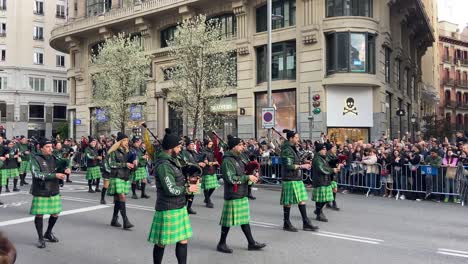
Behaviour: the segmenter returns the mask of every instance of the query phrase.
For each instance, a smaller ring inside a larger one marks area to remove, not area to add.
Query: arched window
[[[461,92],[457,92],[456,97],[457,106],[461,106],[462,104],[462,94]]]
[[[457,114],[456,119],[456,129],[458,130],[462,130],[463,128],[463,120],[464,122],[463,118],[464,119],[462,114]]]
[[[446,121],[450,123],[451,123],[451,113],[446,113],[445,118],[446,116]]]
[[[451,98],[451,92],[448,90],[446,90],[445,93],[445,101],[446,105],[449,104],[450,104]]]

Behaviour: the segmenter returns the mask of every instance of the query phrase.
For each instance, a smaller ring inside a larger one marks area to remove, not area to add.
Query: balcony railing
[[[443,78],[441,81],[441,82],[443,85],[452,86],[454,85],[454,79],[450,78]]]
[[[445,63],[449,63],[449,64],[453,62],[453,57],[449,56],[443,56],[443,62]]]
[[[458,109],[468,109],[468,103],[464,103],[461,101],[457,101],[452,100],[448,101],[445,101],[445,107],[449,108]]]
[[[461,59],[460,62],[461,65],[463,66],[468,67],[468,59]]]
[[[464,80],[456,79],[455,81],[455,85],[461,87],[468,87],[468,80]]]
[[[162,9],[177,5],[184,3],[189,3],[197,0],[152,0],[150,1],[146,1],[141,3],[137,3],[129,7],[124,8],[120,8],[114,9],[99,16],[97,16],[82,18],[70,22],[63,26],[60,26],[52,30],[51,35],[53,37],[73,31],[80,31],[84,29],[92,26],[96,26],[107,23],[117,20],[122,19],[131,19],[137,16],[143,15],[157,11],[158,9]]]

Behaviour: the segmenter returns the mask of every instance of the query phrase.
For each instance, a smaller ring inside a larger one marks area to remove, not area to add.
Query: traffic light
[[[321,98],[319,94],[315,94],[312,99],[313,99],[313,103],[312,104],[314,108],[313,113],[316,114],[320,114],[321,112],[321,107],[320,109],[321,104],[320,100]]]

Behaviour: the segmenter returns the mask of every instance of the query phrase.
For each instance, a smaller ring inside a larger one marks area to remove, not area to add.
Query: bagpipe
[[[186,179],[187,184],[198,184],[198,183],[201,178],[203,171],[201,167],[197,164],[188,162],[182,158],[178,159],[180,161],[182,173]]]

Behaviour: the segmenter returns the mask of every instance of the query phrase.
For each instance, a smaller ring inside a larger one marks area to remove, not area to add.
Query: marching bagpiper
[[[99,156],[97,146],[97,140],[90,136],[89,139],[89,144],[84,153],[86,154],[87,165],[86,178],[88,181],[89,193],[93,193],[102,191],[99,188],[100,180],[102,177],[100,164],[102,160],[102,156]],[[92,189],[93,180],[95,180],[96,184],[95,190]]]
[[[20,178],[20,186],[27,185],[29,185],[28,184],[25,179],[26,179],[27,173],[30,172],[30,163],[32,147],[30,143],[29,145],[28,139],[24,136],[20,136],[20,142],[18,143],[18,147],[20,151],[21,158],[21,162],[19,170]]]
[[[339,159],[337,156],[337,149],[336,145],[328,144],[326,145],[327,151],[328,151],[326,160],[331,168],[337,168],[339,165]],[[334,172],[331,178],[331,185],[333,193],[333,200],[331,204],[329,203],[326,204],[326,207],[336,211],[338,211],[341,209],[337,206],[336,199],[336,195],[338,187],[336,179],[337,175]]]
[[[214,206],[211,200],[211,196],[213,193],[219,186],[218,180],[216,172],[219,164],[216,160],[214,153],[213,146],[213,142],[208,139],[204,139],[204,149],[203,153],[204,159],[202,159],[207,161],[206,165],[203,169],[202,180],[202,184],[201,186],[204,191],[205,203],[207,208],[213,208]]]
[[[187,185],[185,177],[182,172],[182,166],[178,158],[181,148],[181,144],[177,136],[171,134],[171,130],[166,128],[166,134],[163,139],[162,146],[163,150],[156,153],[155,158],[156,184],[157,192],[157,196],[154,216],[149,236],[148,241],[154,244],[153,253],[153,263],[158,264],[162,262],[164,251],[166,245],[176,244],[176,248],[175,252],[179,263],[186,263],[187,259],[187,249],[188,239],[192,237],[192,230],[186,207],[186,192],[194,193],[198,191],[198,184],[191,184]]]
[[[245,149],[242,140],[236,137],[228,136],[228,146],[230,151],[225,152],[222,165],[222,172],[224,184],[224,205],[220,221],[221,229],[221,236],[217,248],[218,251],[224,253],[231,253],[234,251],[228,247],[226,242],[230,227],[236,226],[240,226],[248,241],[248,250],[259,250],[265,247],[266,244],[255,241],[252,235],[250,224],[250,219],[249,200],[247,197],[249,181],[256,183],[259,178],[255,175],[245,175],[245,169],[244,164],[241,160],[240,155]]]
[[[101,143],[103,144],[101,147],[99,155],[103,157],[101,165],[101,172],[103,179],[103,187],[101,191],[101,199],[100,203],[102,204],[106,204],[105,198],[107,190],[108,190],[109,186],[110,177],[111,169],[109,164],[108,153],[109,149],[111,148],[113,144],[113,140],[108,140]]]
[[[200,157],[196,150],[194,142],[189,138],[187,136],[185,141],[186,145],[186,149],[181,152],[180,154],[180,158],[182,158],[185,163],[190,164],[198,164],[202,169],[206,166],[206,162],[199,162]],[[197,212],[192,209],[192,205],[194,198],[195,193],[191,192],[189,192],[186,197],[187,203],[187,210],[189,214],[197,214],[195,213]]]
[[[147,168],[146,168],[148,161],[149,157],[146,153],[146,150],[141,147],[142,141],[140,137],[134,136],[132,139],[133,146],[131,148],[131,152],[133,152],[136,158],[134,164],[136,169],[132,171],[131,176],[132,186],[131,184],[132,192],[132,199],[138,199],[136,192],[137,185],[141,180],[141,198],[147,199],[151,197],[146,194],[147,172]]]
[[[5,178],[2,176],[3,166],[6,159],[3,155],[5,151],[3,139],[2,135],[0,135],[0,194],[1,194],[3,186],[4,186],[7,184],[6,177]],[[4,205],[3,204],[0,200],[0,205]]]
[[[2,174],[3,182],[6,178],[6,192],[10,192],[8,185],[9,185],[9,179],[13,179],[14,184],[13,191],[16,192],[21,191],[17,187],[19,175],[19,165],[21,161],[20,153],[19,149],[15,147],[15,142],[11,141],[6,141],[6,147],[4,147],[3,155],[6,159],[5,158]]]

